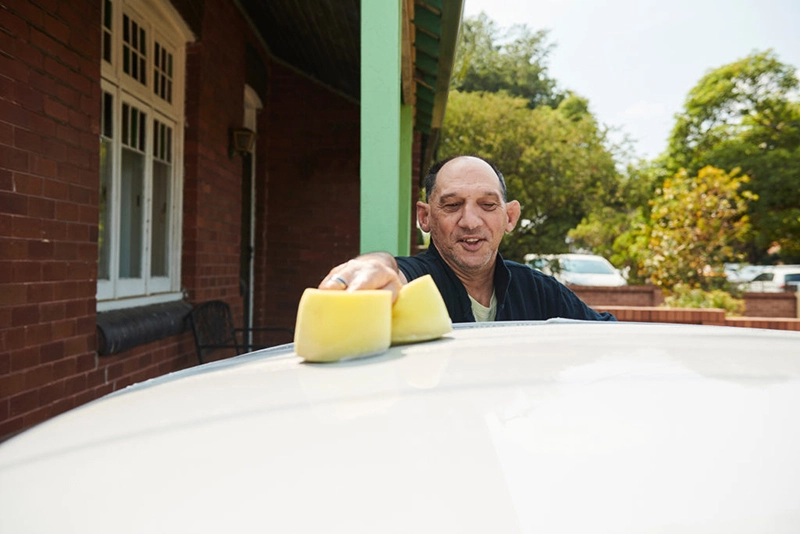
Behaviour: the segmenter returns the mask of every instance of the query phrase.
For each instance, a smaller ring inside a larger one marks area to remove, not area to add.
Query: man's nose
[[[474,204],[467,203],[465,205],[458,223],[461,227],[470,229],[478,227],[482,222],[479,211],[479,207]]]

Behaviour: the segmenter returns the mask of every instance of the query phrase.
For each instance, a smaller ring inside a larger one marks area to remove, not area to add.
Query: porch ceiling
[[[360,0],[238,0],[274,57],[356,102],[360,100]],[[463,0],[408,0],[405,12],[411,12],[411,35],[407,37],[413,44],[411,77],[415,95],[411,103],[415,109],[415,128],[427,134],[440,127],[447,95],[458,28],[460,23]]]

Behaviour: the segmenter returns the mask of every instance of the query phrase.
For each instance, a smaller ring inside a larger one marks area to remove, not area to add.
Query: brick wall
[[[586,286],[569,286],[575,294],[590,306],[601,305],[628,306],[658,306],[664,302],[662,290],[656,286],[650,285],[643,285],[641,286],[606,287]]]
[[[594,310],[611,312],[620,321],[710,325],[773,329],[784,330],[800,331],[800,319],[792,318],[725,317],[724,309],[699,309],[677,308],[651,307],[610,306],[594,306]]]
[[[360,209],[359,150],[360,115],[358,106],[280,65],[274,64],[270,66],[270,88],[262,119],[263,133],[259,147],[260,160],[266,170],[269,189],[265,227],[267,246],[257,252],[259,265],[264,266],[265,285],[257,297],[259,306],[264,309],[264,324],[293,327],[299,298],[305,288],[316,286],[333,266],[358,254]]]
[[[0,436],[35,423],[74,404],[95,386],[90,374],[95,368],[95,303],[97,256],[99,136],[99,38],[100,2],[81,0],[40,3],[16,2],[0,6],[0,252]]]
[[[800,317],[800,305],[798,293],[792,292],[785,292],[783,293],[745,293],[743,297],[745,301],[746,307],[744,315],[748,317],[784,317],[795,318]]]
[[[0,439],[81,404],[134,383],[194,365],[197,361],[190,332],[147,344],[114,356],[96,355],[96,287],[99,178],[100,42],[100,0],[56,0],[47,3],[17,2],[0,6]],[[184,245],[182,281],[194,301],[220,297],[231,303],[240,321],[241,303],[238,286],[241,185],[241,158],[228,158],[228,128],[242,125],[245,45],[251,34],[233,2],[204,2],[202,11],[193,10],[194,29],[198,32],[197,14],[205,17],[198,43],[190,46],[187,59],[187,124],[185,142]],[[195,4],[181,1],[184,10]]]
[[[664,303],[663,294],[657,286],[645,285],[643,286],[628,286],[616,288],[608,287],[570,286],[574,293],[590,306],[630,306],[639,307],[658,306]],[[800,306],[798,293],[790,292],[783,293],[745,293],[743,297],[745,304],[744,316],[751,317],[776,317],[795,318],[800,317]]]

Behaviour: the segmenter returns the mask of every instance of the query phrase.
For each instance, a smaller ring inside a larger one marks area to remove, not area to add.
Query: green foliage
[[[620,176],[618,188],[602,207],[593,209],[581,222],[578,226],[569,231],[568,235],[574,247],[590,250],[609,259],[616,267],[626,270],[629,283],[638,284],[647,282],[647,276],[640,268],[648,251],[649,230],[647,226],[650,208],[649,202],[655,195],[655,189],[663,180],[661,167],[642,161],[629,164],[625,172]]]
[[[727,315],[742,315],[745,310],[745,303],[743,299],[734,298],[730,293],[718,289],[710,291],[705,291],[699,288],[693,288],[687,285],[682,284],[678,284],[672,288],[672,293],[665,297],[664,305],[668,307],[683,308],[716,308],[725,310]]]
[[[666,168],[673,173],[684,167],[691,175],[708,164],[729,171],[738,168],[752,179],[747,187],[758,200],[750,203],[748,211],[752,226],[750,239],[737,247],[753,263],[763,263],[781,259],[786,262],[800,261],[800,187],[800,108],[797,96],[799,84],[794,68],[779,61],[773,52],[758,53],[708,72],[690,92],[672,132],[665,162]],[[769,248],[780,248],[781,254],[777,257],[769,257]]]
[[[525,25],[514,26],[508,29],[501,29],[482,12],[479,16],[463,19],[451,82],[451,88],[463,92],[493,92],[505,91],[510,95],[524,98],[530,108],[543,105],[555,107],[565,98],[557,89],[555,80],[548,76],[546,60],[553,46],[546,42],[547,34],[544,30],[533,32]]]
[[[652,282],[669,290],[681,283],[691,288],[712,289],[725,279],[720,275],[723,263],[740,259],[733,245],[745,240],[750,227],[746,211],[748,201],[754,198],[751,192],[740,190],[749,180],[747,176],[738,176],[736,170],[730,173],[713,167],[705,167],[695,176],[689,176],[683,169],[666,180],[651,204],[647,253],[640,253],[644,260],[640,267],[649,277]]]
[[[567,252],[566,234],[593,210],[599,209],[616,194],[619,178],[612,155],[605,147],[605,136],[588,110],[586,101],[571,94],[557,110],[544,105],[531,110],[525,98],[510,96],[506,93],[466,93],[451,90],[440,148],[440,156],[475,153],[492,160],[506,176],[509,197],[520,201],[522,208],[521,220],[517,227],[504,241],[501,251],[506,257],[520,261],[525,254],[533,252]]]

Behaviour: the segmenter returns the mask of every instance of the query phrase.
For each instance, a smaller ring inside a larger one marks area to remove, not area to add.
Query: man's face
[[[439,171],[435,186],[427,203],[417,202],[417,214],[421,229],[430,233],[433,241],[445,261],[457,274],[469,277],[493,270],[496,254],[504,233],[513,229],[520,215],[520,207],[518,201],[504,202],[501,185],[493,169],[484,161],[473,157],[460,157],[448,162]]]

